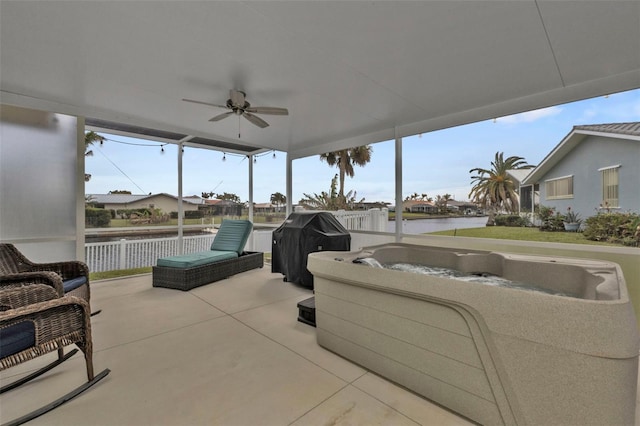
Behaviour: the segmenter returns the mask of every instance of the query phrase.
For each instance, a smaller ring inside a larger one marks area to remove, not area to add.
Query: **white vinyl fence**
[[[336,218],[347,230],[354,231],[363,231],[386,232],[386,230],[388,219],[388,209],[386,208],[381,209],[376,208],[366,211],[350,211],[340,210],[331,212]]]
[[[129,269],[154,266],[158,258],[176,255],[178,251],[178,237],[170,237],[166,238],[138,239],[131,240],[123,239],[113,242],[85,243],[85,260],[91,272],[99,272],[122,269]],[[388,216],[388,209],[374,209],[367,211],[342,211],[332,212],[343,226],[351,231],[365,230],[370,231],[385,232]],[[272,242],[272,230],[254,230],[246,246],[247,251],[271,252]],[[216,234],[206,234],[208,235],[183,236],[183,253],[190,253],[208,250]]]
[[[178,253],[178,237],[162,238],[130,240],[123,239],[113,242],[89,243],[85,244],[85,259],[90,271],[95,272],[146,267],[155,265],[158,258],[175,255]],[[188,236],[183,237],[184,253],[190,253],[207,250],[213,241],[215,234],[208,235]]]

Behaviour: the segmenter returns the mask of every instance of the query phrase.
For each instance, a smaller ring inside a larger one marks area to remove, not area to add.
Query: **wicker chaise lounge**
[[[187,291],[196,287],[224,279],[244,271],[263,267],[263,252],[248,252],[242,251],[252,231],[252,223],[247,220],[224,220],[221,225],[211,246],[210,250],[188,254],[158,259],[157,266],[153,266],[152,281],[154,287],[162,287]]]

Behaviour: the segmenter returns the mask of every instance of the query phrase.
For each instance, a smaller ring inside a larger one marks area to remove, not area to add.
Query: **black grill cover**
[[[307,259],[309,253],[321,251],[350,251],[351,237],[347,230],[342,226],[332,214],[325,212],[297,212],[289,215],[283,224],[272,233],[272,272],[279,272],[284,274],[286,281],[297,283],[309,288],[313,288],[313,276],[307,269]]]

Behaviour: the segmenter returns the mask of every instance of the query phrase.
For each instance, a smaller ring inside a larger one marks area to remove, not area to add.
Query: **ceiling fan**
[[[265,128],[270,125],[255,114],[278,115],[288,115],[288,110],[285,108],[261,106],[259,107],[252,107],[250,103],[246,100],[246,93],[239,90],[231,89],[229,97],[225,105],[220,105],[196,100],[186,99],[182,99],[183,101],[215,107],[228,109],[229,111],[215,116],[208,121],[214,122],[219,121],[232,115],[236,115],[245,117],[251,123],[261,128]]]

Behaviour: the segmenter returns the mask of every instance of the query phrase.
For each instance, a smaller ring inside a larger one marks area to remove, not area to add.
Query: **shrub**
[[[199,219],[204,217],[203,213],[201,210],[191,211],[187,211],[184,211],[184,215],[185,219]],[[176,219],[177,217],[177,211],[176,213]]]
[[[107,227],[110,225],[111,217],[111,213],[109,210],[94,208],[87,207],[85,210],[85,226],[92,227]]]
[[[633,213],[608,213],[599,213],[586,219],[585,222],[586,227],[583,233],[586,239],[597,241],[602,241],[630,246],[636,246],[640,245],[640,215]]]
[[[495,218],[495,226],[518,227],[524,227],[529,225],[529,221],[524,217],[517,215],[497,215]]]
[[[564,222],[566,219],[566,217],[558,212],[555,211],[554,208],[540,205],[538,210],[537,215],[541,222],[539,229],[542,231],[555,232],[564,231]]]
[[[150,216],[152,213],[150,209],[146,208],[137,208],[135,209],[119,209],[116,211],[116,215],[117,215],[121,218],[126,219],[130,219],[132,214],[136,215],[137,216]]]
[[[580,224],[582,223],[582,219],[581,219],[579,214],[574,211],[571,210],[571,206],[567,208],[567,213],[565,217],[565,221],[568,223],[575,223]]]
[[[196,211],[192,211],[186,210],[182,213],[184,213],[184,218],[187,219],[200,219],[204,217],[204,212],[200,210]],[[178,219],[178,213],[177,211],[173,211],[169,213],[169,215],[171,219]]]

